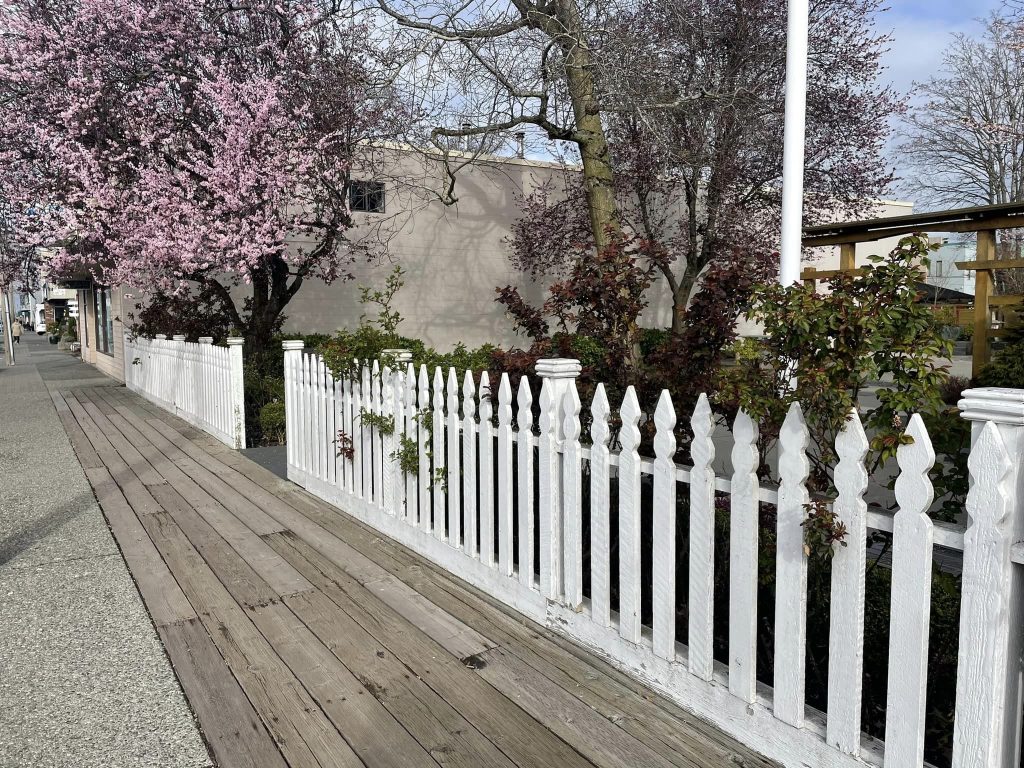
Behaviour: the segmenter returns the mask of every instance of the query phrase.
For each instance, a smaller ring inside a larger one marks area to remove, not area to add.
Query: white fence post
[[[562,594],[564,516],[562,508],[560,447],[564,436],[564,426],[560,411],[560,406],[572,384],[581,372],[581,364],[576,360],[563,358],[539,359],[534,369],[541,380],[541,404],[538,466],[539,482],[540,570],[541,592],[550,599],[558,599]]]
[[[234,445],[236,449],[246,448],[244,389],[243,356],[243,348],[244,340],[240,338],[228,338],[227,342],[229,353],[229,386],[232,420],[232,430],[230,434],[234,437]]]
[[[953,767],[1018,766],[1021,754],[1020,731],[1024,672],[1021,624],[1024,619],[1024,569],[1011,561],[1011,545],[1024,539],[1024,389],[978,388],[966,390],[959,404],[962,417],[971,422],[971,452],[969,462],[972,485],[967,501],[968,527],[965,535]]]
[[[298,459],[301,450],[298,426],[298,399],[299,395],[298,376],[304,345],[303,340],[284,340],[282,344],[284,355],[285,401],[287,473],[289,480],[301,482],[292,469],[298,469]],[[205,337],[200,339],[200,343],[204,342]]]

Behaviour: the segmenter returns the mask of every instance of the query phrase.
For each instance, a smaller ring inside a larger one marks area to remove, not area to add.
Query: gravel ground
[[[0,364],[0,768],[204,768],[213,764],[154,628],[53,407],[48,387],[111,385],[115,383],[41,338],[28,334],[15,349],[18,365],[11,369]]]

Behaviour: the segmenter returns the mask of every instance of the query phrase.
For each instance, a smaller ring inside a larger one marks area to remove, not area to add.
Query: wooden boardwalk
[[[226,768],[441,767],[636,768],[766,766],[773,764],[565,640],[512,613],[418,557],[124,389],[98,386],[53,393],[55,405],[142,595],[217,764]]]

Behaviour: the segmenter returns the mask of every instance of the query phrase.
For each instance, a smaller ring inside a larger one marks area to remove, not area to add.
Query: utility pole
[[[13,297],[13,283],[2,290],[4,306],[3,311],[3,327],[4,339],[5,361],[8,366],[13,366],[15,363],[12,326],[14,320]]]
[[[789,0],[787,42],[782,205],[782,227],[780,257],[780,284],[787,286],[799,281],[802,246],[802,234],[807,72],[809,11],[809,0]]]

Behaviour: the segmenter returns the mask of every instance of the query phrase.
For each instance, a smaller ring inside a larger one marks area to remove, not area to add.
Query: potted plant
[[[58,347],[60,349],[73,349],[72,345],[76,344],[78,339],[76,318],[68,317],[63,324],[63,328]]]
[[[58,343],[60,339],[61,331],[60,325],[55,322],[51,322],[46,324],[46,330],[48,335],[49,343],[54,345]]]

